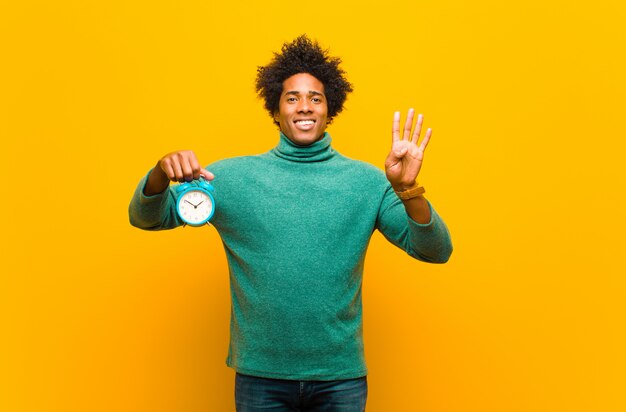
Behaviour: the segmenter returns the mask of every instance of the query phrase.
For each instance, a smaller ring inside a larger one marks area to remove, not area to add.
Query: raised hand
[[[385,161],[385,168],[386,176],[395,191],[402,191],[412,186],[417,178],[422,165],[425,150],[432,134],[432,130],[428,128],[419,146],[418,143],[422,128],[423,116],[419,114],[412,134],[411,132],[415,114],[414,109],[409,109],[403,131],[402,138],[400,136],[400,112],[395,112],[392,125],[392,145],[391,150]]]

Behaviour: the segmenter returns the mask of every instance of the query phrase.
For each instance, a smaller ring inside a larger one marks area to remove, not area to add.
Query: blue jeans
[[[304,381],[273,379],[250,376],[237,373],[235,380],[235,400],[237,412],[275,411],[340,412],[364,412],[367,396],[367,381],[366,376],[354,379],[327,381]]]

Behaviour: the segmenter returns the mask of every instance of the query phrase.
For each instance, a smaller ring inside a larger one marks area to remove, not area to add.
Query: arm
[[[132,226],[147,230],[171,229],[183,224],[176,212],[176,195],[169,187],[170,181],[182,182],[197,179],[202,175],[208,180],[212,180],[215,175],[201,167],[193,151],[178,151],[166,155],[158,161],[156,166],[139,182],[129,206],[129,219]]]
[[[172,190],[168,187],[159,193],[150,195],[146,195],[146,187],[151,175],[155,173],[153,168],[146,176],[142,178],[136,188],[133,196],[129,205],[129,220],[132,226],[146,230],[158,230],[171,229],[183,225],[176,213],[176,197]]]
[[[376,227],[388,240],[414,258],[431,263],[444,263],[448,261],[453,249],[449,232],[444,222],[429,202],[424,199],[430,218],[428,222],[422,223],[415,221],[407,212],[406,207],[396,194],[392,187],[388,185],[380,206]]]
[[[400,193],[417,187],[417,177],[421,168],[425,151],[433,131],[428,129],[419,147],[418,142],[422,128],[423,116],[419,115],[412,135],[414,110],[410,108],[405,124],[402,139],[400,137],[400,113],[395,111],[392,126],[392,147],[385,162],[385,172],[392,189],[385,194],[387,204],[382,207],[383,213],[379,217],[381,231],[393,243],[403,248],[411,255],[421,260],[443,263],[448,260],[452,250],[449,233],[445,225],[422,194],[408,195],[406,199],[400,199]],[[408,218],[408,230],[405,234],[397,225],[401,228],[403,224],[397,214],[400,203],[403,207],[403,212]],[[385,223],[385,213],[392,213],[392,217],[389,222]],[[390,237],[385,234],[385,230],[394,234]],[[392,200],[387,199],[392,195]]]
[[[401,200],[405,208],[406,212],[409,217],[416,222],[424,224],[429,222],[431,219],[430,209],[429,204],[425,197],[421,195],[417,195],[419,196],[405,200]]]

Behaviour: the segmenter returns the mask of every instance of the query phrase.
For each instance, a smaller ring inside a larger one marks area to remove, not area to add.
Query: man
[[[235,398],[238,411],[278,410],[335,411],[364,411],[367,394],[367,386],[362,334],[361,283],[366,249],[372,233],[377,228],[390,241],[416,259],[434,263],[446,263],[453,249],[446,226],[423,195],[423,190],[416,181],[431,133],[429,128],[418,146],[423,117],[418,115],[413,133],[414,111],[410,110],[401,136],[399,111],[393,115],[392,146],[385,163],[385,174],[371,165],[344,157],[333,149],[326,127],[342,109],[346,96],[352,89],[339,66],[340,60],[329,56],[317,43],[302,36],[283,46],[269,65],[258,69],[256,88],[280,131],[279,144],[267,153],[221,160],[203,169],[192,151],[180,151],[165,155],[139,184],[130,205],[130,220],[133,225],[148,230],[170,229],[183,224],[175,212],[175,193],[168,189],[170,181],[188,181],[203,176],[213,181],[217,206],[212,222],[222,238],[229,264],[232,306],[230,343],[227,364],[236,370]]]

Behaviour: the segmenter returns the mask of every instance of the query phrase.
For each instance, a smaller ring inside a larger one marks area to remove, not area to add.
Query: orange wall
[[[178,149],[194,149],[204,164],[229,156],[265,152],[277,142],[277,132],[253,92],[256,65],[266,64],[282,43],[306,32],[341,57],[355,89],[344,112],[329,129],[339,152],[382,166],[387,153],[392,112],[414,106],[434,130],[420,181],[452,232],[455,251],[449,263],[440,267],[413,261],[376,234],[368,254],[364,285],[366,355],[370,366],[368,411],[469,412],[625,411],[626,317],[624,123],[626,13],[623,1],[611,0],[578,5],[569,1],[447,1],[345,2],[321,0],[315,3],[271,2],[58,1],[3,2],[0,6],[0,172],[3,179],[0,298],[0,411],[233,411],[233,371],[225,367],[229,312],[227,270],[220,240],[213,228],[146,233],[129,226],[126,208],[137,182],[163,154]]]

